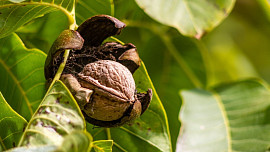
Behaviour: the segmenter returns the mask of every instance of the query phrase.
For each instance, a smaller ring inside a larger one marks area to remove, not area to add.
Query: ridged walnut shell
[[[84,108],[84,112],[90,117],[98,120],[107,121],[111,121],[116,120],[122,117],[124,113],[129,107],[129,106],[135,102],[135,83],[132,75],[130,71],[126,67],[119,63],[114,61],[108,60],[100,60],[95,62],[87,64],[82,71],[78,75],[79,80],[82,87],[94,90],[94,94],[92,96],[92,101],[87,104]],[[139,117],[141,110],[139,110]],[[138,107],[140,109],[142,108]]]

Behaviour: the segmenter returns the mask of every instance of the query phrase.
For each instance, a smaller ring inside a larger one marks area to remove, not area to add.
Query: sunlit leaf
[[[113,140],[97,140],[99,141],[94,141],[93,143],[93,147],[95,151],[96,152],[112,152]]]
[[[220,0],[216,1],[202,0],[136,0],[139,6],[150,16],[156,20],[166,25],[174,27],[180,31],[184,35],[200,38],[203,34],[210,31],[220,23],[231,11],[236,0]]]
[[[263,83],[257,80],[248,80],[225,85],[213,89],[215,91],[206,91],[197,89],[186,91],[182,91],[181,95],[182,95],[184,102],[180,116],[182,123],[182,130],[179,137],[177,151],[181,152],[183,151],[187,152],[192,151],[192,152],[227,151],[243,151],[247,152],[258,151],[266,151],[269,149],[270,133],[270,121],[269,117],[270,109],[270,93],[268,87]]]
[[[0,90],[5,97],[10,106],[18,113],[24,117],[25,119],[29,120],[31,116],[39,104],[43,97],[45,93],[44,63],[46,56],[44,53],[39,50],[35,49],[30,50],[25,47],[20,39],[17,35],[14,34],[0,40],[0,86]]]
[[[24,134],[21,139],[19,146],[24,146],[24,145],[28,146],[51,145],[55,145],[60,146],[64,140],[63,136],[68,134],[75,130],[85,130],[85,122],[83,118],[82,114],[75,100],[67,89],[61,81],[57,81],[47,93],[38,109],[30,120],[28,125],[25,130]],[[73,136],[69,137],[73,139]]]
[[[109,133],[107,129],[99,128],[95,128],[90,125],[87,129],[93,136],[94,140],[102,140],[107,139],[107,135],[111,136],[111,138],[114,142],[113,151],[139,151],[143,149],[145,151],[171,151],[170,134],[169,134],[167,118],[166,114],[160,100],[157,95],[155,91],[154,91],[153,98],[151,102],[150,106],[142,116],[129,125],[125,125],[119,128],[111,128]],[[134,74],[135,79],[138,92],[142,92],[148,90],[146,89],[151,88],[154,90],[151,80],[150,80],[145,68],[144,63]]]
[[[74,0],[49,0],[45,1],[35,0],[30,0],[20,1],[16,0],[16,4],[15,1],[6,0],[2,0],[1,2],[0,0],[0,38],[4,37],[10,34],[16,30],[16,29],[35,18],[39,17],[43,15],[57,10],[61,10],[63,12],[69,17],[71,17],[71,12],[73,8]]]
[[[2,147],[4,151],[5,150],[11,148],[17,145],[24,130],[24,128],[27,124],[26,120],[13,110],[8,104],[5,100],[1,92],[0,93],[0,110],[1,108],[0,115],[0,147]]]

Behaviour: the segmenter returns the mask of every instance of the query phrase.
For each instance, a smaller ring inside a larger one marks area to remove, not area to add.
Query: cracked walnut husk
[[[130,43],[123,45],[116,42],[109,42],[102,44],[105,39],[111,36],[120,34],[121,30],[125,27],[125,24],[117,19],[107,15],[97,15],[87,20],[78,27],[77,31],[71,30],[64,30],[55,41],[49,52],[45,65],[45,76],[48,81],[53,79],[59,67],[63,60],[63,54],[66,49],[70,49],[70,54],[67,60],[66,65],[60,79],[64,82],[71,92],[76,100],[84,115],[86,120],[93,125],[104,127],[116,127],[130,122],[143,114],[148,107],[152,98],[152,90],[148,89],[145,93],[137,93],[135,82],[132,75],[140,65],[140,59],[135,46]]]

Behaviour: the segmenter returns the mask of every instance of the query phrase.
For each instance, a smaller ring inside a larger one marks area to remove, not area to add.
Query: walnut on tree
[[[45,78],[49,81],[54,77],[60,64],[63,60],[63,53],[66,48],[71,50],[64,70],[62,74],[61,79],[69,89],[73,95],[81,109],[87,121],[95,125],[103,127],[114,127],[122,125],[131,121],[143,114],[148,107],[152,97],[152,90],[148,89],[146,93],[137,93],[134,79],[132,75],[140,65],[140,59],[135,46],[130,43],[124,45],[114,42],[109,42],[102,44],[105,39],[111,36],[120,34],[121,30],[125,27],[125,24],[113,17],[106,15],[97,15],[87,20],[78,27],[77,31],[69,30],[63,31],[55,41],[47,57],[45,65]]]

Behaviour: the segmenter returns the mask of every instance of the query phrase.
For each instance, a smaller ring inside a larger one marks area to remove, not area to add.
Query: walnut
[[[134,79],[132,75],[140,65],[140,59],[137,52],[136,47],[132,44],[121,45],[121,44],[113,42],[106,43],[102,45],[103,40],[110,36],[121,33],[120,32],[126,25],[115,18],[105,15],[98,15],[89,19],[79,26],[78,31],[64,31],[55,42],[50,52],[46,61],[45,72],[46,79],[52,79],[57,71],[59,65],[63,59],[61,55],[64,49],[71,49],[71,52],[62,75],[61,79],[69,89],[73,95],[81,109],[87,121],[95,125],[105,127],[114,127],[122,125],[133,120],[141,115],[149,106],[152,96],[152,90],[148,89],[147,93],[137,93]],[[74,46],[70,44],[74,42]]]
[[[82,87],[94,90],[95,94],[91,97],[93,98],[92,102],[86,105],[84,111],[87,115],[91,117],[99,120],[108,121],[116,120],[120,118],[130,105],[134,104],[135,100],[135,83],[131,73],[126,67],[119,63],[114,61],[108,60],[102,60],[87,64],[84,68],[83,71],[78,74],[79,80]],[[106,111],[106,113],[103,112]]]

